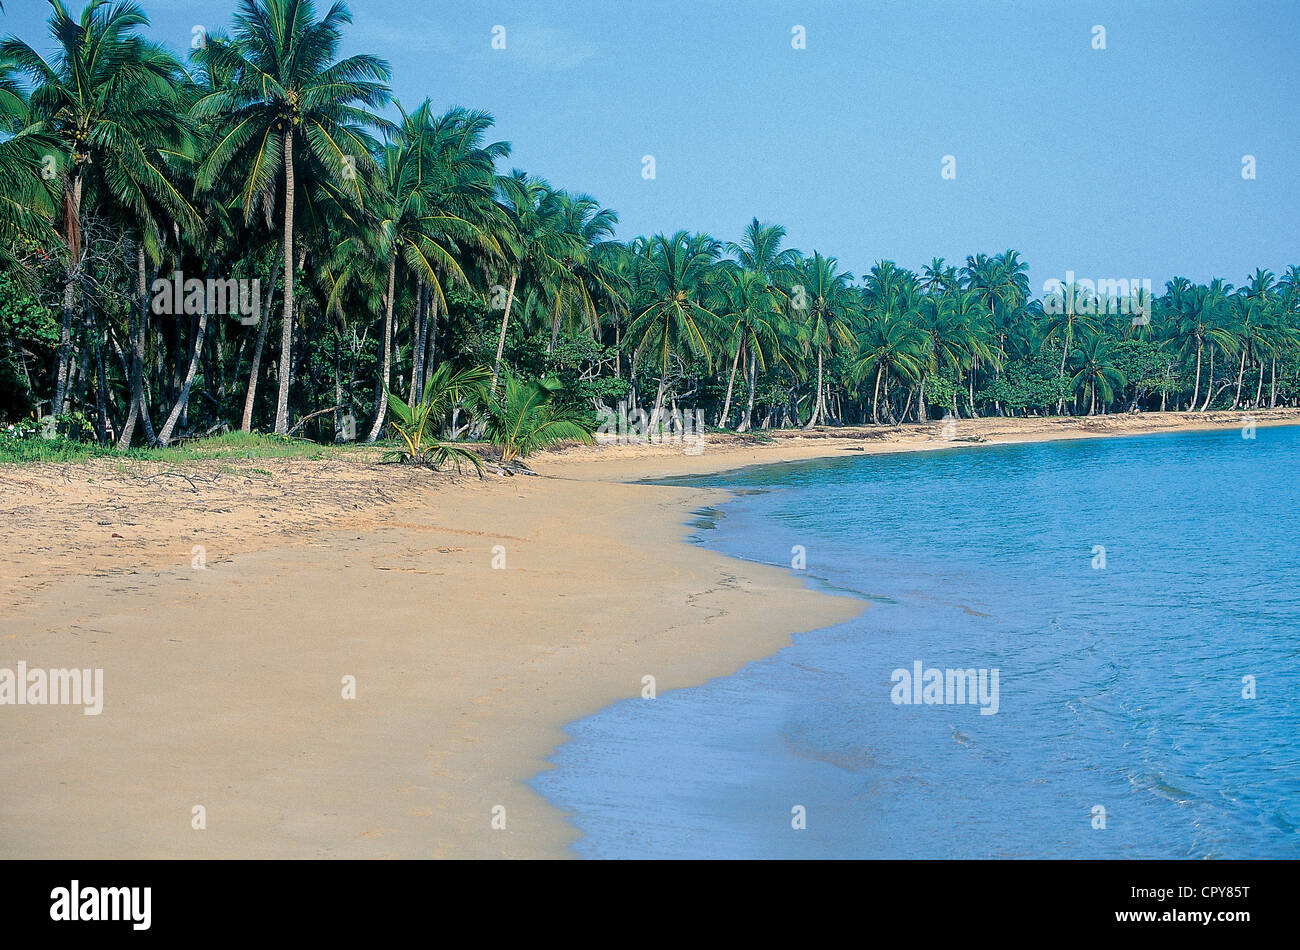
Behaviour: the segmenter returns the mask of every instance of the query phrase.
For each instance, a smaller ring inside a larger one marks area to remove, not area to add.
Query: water
[[[577,853],[592,857],[899,857],[1230,858],[1300,857],[1300,534],[1300,427],[1259,429],[1253,441],[1234,431],[958,449],[761,467],[696,481],[740,490],[735,499],[694,523],[701,542],[729,555],[790,566],[794,545],[804,546],[809,583],[867,598],[872,606],[856,621],[798,636],[793,645],[728,677],[647,700],[629,699],[568,727],[571,738],[533,784],[581,829]],[[982,716],[978,705],[902,705],[891,702],[892,672],[920,660],[927,667],[999,670],[998,712]],[[805,811],[806,829],[791,828],[798,805]],[[1254,677],[1256,699],[1243,698],[1246,676]]]

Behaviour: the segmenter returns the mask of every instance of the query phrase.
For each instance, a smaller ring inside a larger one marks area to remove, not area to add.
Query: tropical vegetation
[[[456,443],[488,438],[508,462],[555,441],[589,436],[601,410],[631,407],[657,432],[690,415],[727,430],[924,422],[933,418],[1261,408],[1300,405],[1300,267],[1198,283],[1179,276],[1145,297],[1136,287],[1082,281],[1034,295],[1019,252],[973,253],[960,263],[936,258],[915,271],[883,259],[852,270],[826,251],[790,248],[783,227],[753,219],[734,242],[688,230],[617,240],[618,215],[591,196],[510,167],[511,146],[494,138],[491,114],[422,101],[409,110],[391,96],[389,66],[380,56],[339,54],[351,16],[342,2],[322,11],[310,0],[237,0],[228,32],[211,31],[183,57],[147,38],[148,16],[132,1],[88,0],[77,14],[50,0],[49,35],[38,45],[10,35],[0,42],[0,418],[22,435],[56,434],[126,451],[224,432],[260,432],[321,442],[394,440],[396,457],[436,464],[474,464]],[[213,285],[229,286],[240,307],[214,301]]]

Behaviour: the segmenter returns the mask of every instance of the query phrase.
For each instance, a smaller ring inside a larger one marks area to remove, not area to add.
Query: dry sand
[[[843,621],[863,609],[862,602],[813,592],[787,571],[729,559],[683,542],[690,510],[725,499],[723,491],[635,484],[631,480],[825,456],[1242,425],[1240,413],[959,421],[951,442],[933,425],[781,434],[774,438],[712,437],[698,456],[671,444],[578,447],[533,459],[540,477],[448,478],[359,458],[172,465],[112,462],[0,469],[0,668],[103,668],[105,699],[99,717],[68,706],[0,706],[0,857],[563,857],[576,834],[559,813],[524,785],[563,739],[563,725],[620,699],[640,697],[644,675],[654,675],[659,693],[728,673],[787,644],[791,634]],[[1300,423],[1298,411],[1254,412],[1260,426]],[[191,827],[195,805],[206,810],[206,829]],[[356,677],[356,699],[342,697],[346,676]],[[505,808],[505,830],[492,828],[495,807]]]

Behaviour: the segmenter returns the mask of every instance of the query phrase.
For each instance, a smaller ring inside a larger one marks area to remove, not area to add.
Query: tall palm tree
[[[638,282],[644,296],[644,306],[628,327],[627,342],[633,349],[635,361],[645,356],[658,374],[658,388],[650,420],[650,431],[657,431],[663,407],[670,365],[675,358],[691,357],[704,359],[711,367],[710,341],[720,336],[721,319],[704,304],[711,292],[711,269],[721,250],[720,242],[708,236],[680,231],[670,236],[659,234],[652,237],[640,259]]]
[[[605,249],[614,244],[613,235],[619,218],[614,210],[601,208],[598,202],[589,195],[560,192],[558,196],[561,220],[560,228],[568,243],[568,254],[562,263],[557,294],[552,302],[552,327],[547,352],[552,352],[558,340],[562,319],[566,311],[581,314],[589,325],[594,325],[598,318],[601,302],[612,302],[620,293],[619,282],[600,265]]]
[[[50,63],[26,42],[11,36],[0,42],[0,58],[25,74],[34,86],[29,103],[32,132],[59,143],[63,239],[67,254],[53,412],[64,411],[70,374],[73,319],[78,303],[77,289],[83,264],[82,229],[85,200],[115,204],[145,218],[151,206],[163,206],[175,219],[188,227],[198,221],[192,207],[174,184],[161,154],[166,151],[184,155],[189,141],[175,100],[181,65],[169,51],[139,35],[150,20],[136,3],[90,0],[75,20],[60,0],[49,0],[52,10],[48,26],[57,44],[57,58]]]
[[[553,296],[558,295],[566,257],[574,251],[573,237],[564,231],[564,209],[558,193],[543,180],[529,176],[519,169],[499,180],[499,201],[507,216],[508,226],[503,227],[499,235],[509,273],[509,278],[489,393],[495,396],[509,323],[518,281],[533,285],[536,290]]]
[[[1080,351],[1081,361],[1080,366],[1071,381],[1075,391],[1081,395],[1086,392],[1089,398],[1089,415],[1096,415],[1097,395],[1101,395],[1103,407],[1113,400],[1117,389],[1127,384],[1124,376],[1112,363],[1113,345],[1103,334],[1095,334],[1087,337]]]
[[[781,335],[780,324],[782,313],[775,296],[763,275],[755,270],[732,266],[722,271],[720,286],[721,296],[724,302],[720,316],[728,326],[728,336],[734,343],[734,353],[723,406],[719,416],[718,425],[724,428],[729,417],[736,374],[743,354],[748,354],[751,360],[765,370],[768,359],[779,353]]]
[[[873,308],[870,321],[858,341],[858,355],[852,367],[853,378],[860,383],[870,376],[874,376],[872,403],[872,422],[879,425],[879,400],[882,380],[892,374],[907,380],[919,380],[925,368],[925,334],[896,309],[892,302],[877,301]],[[887,408],[892,420],[893,411]]]
[[[492,123],[491,115],[456,108],[436,119],[427,100],[411,114],[402,111],[402,123],[396,138],[381,151],[377,222],[378,255],[386,267],[387,285],[376,413],[366,440],[375,441],[387,416],[387,396],[391,378],[394,299],[399,268],[417,279],[416,304],[411,330],[412,358],[412,403],[418,403],[423,374],[424,322],[421,318],[421,299],[427,287],[435,321],[439,308],[446,309],[446,289],[452,284],[469,286],[464,264],[477,257],[499,258],[502,252],[492,224],[501,225],[501,209],[495,203],[495,159],[507,155],[510,147],[504,143],[483,144],[483,136]]]
[[[817,355],[817,388],[814,408],[805,428],[817,426],[825,411],[825,391],[823,385],[823,370],[825,358],[841,351],[852,351],[855,343],[851,327],[854,304],[849,288],[854,275],[839,270],[837,259],[814,252],[813,258],[805,260],[798,278],[802,292],[802,306],[793,304],[800,316],[805,346]]]
[[[221,122],[224,128],[196,176],[199,190],[210,189],[233,164],[241,169],[240,202],[247,221],[259,205],[268,204],[277,181],[282,181],[283,318],[274,432],[288,433],[295,297],[295,205],[302,175],[329,180],[333,189],[364,205],[363,182],[377,172],[373,156],[378,147],[369,130],[391,131],[391,124],[371,112],[388,102],[390,70],[386,61],[367,53],[336,60],[344,25],[352,21],[347,5],[337,1],[319,21],[312,0],[240,0],[231,43],[211,43],[213,60],[221,62],[234,78],[231,86],[199,99],[192,111],[197,118]]]
[[[1099,328],[1093,313],[1081,313],[1074,303],[1078,296],[1078,287],[1064,287],[1054,301],[1053,311],[1048,317],[1043,342],[1060,340],[1062,351],[1057,378],[1064,379],[1071,346],[1078,335],[1095,334]],[[1056,410],[1059,415],[1064,409],[1063,398],[1058,401]]]

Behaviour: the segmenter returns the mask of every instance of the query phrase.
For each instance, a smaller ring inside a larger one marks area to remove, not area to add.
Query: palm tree
[[[335,190],[346,193],[359,204],[364,204],[363,182],[377,171],[373,156],[378,147],[368,129],[391,131],[391,124],[371,112],[388,101],[388,63],[367,53],[335,61],[345,24],[352,22],[347,6],[337,1],[319,21],[312,0],[240,0],[231,43],[209,43],[213,60],[222,64],[234,78],[230,88],[217,90],[194,103],[195,117],[221,123],[224,128],[197,174],[197,188],[210,190],[233,164],[241,169],[240,202],[247,221],[259,205],[268,205],[282,171],[283,318],[275,424],[276,434],[288,433],[296,261],[294,244],[295,206],[301,175],[308,175],[307,186],[328,176]]]
[[[1070,350],[1075,338],[1081,334],[1095,334],[1098,330],[1098,325],[1092,313],[1080,313],[1073,303],[1078,297],[1078,287],[1068,287],[1062,289],[1059,295],[1053,295],[1054,306],[1045,328],[1043,343],[1059,339],[1063,348],[1057,377],[1064,379]],[[1059,415],[1064,409],[1063,399],[1058,401],[1056,410]]]
[[[728,336],[734,343],[734,355],[729,375],[724,403],[718,422],[719,427],[725,427],[729,416],[736,374],[743,353],[748,353],[751,360],[764,369],[769,358],[779,352],[781,311],[765,277],[757,271],[733,266],[722,271],[720,285],[721,297],[725,302],[721,317],[728,326]],[[751,407],[753,392],[753,379],[751,378]]]
[[[721,319],[704,304],[711,290],[710,271],[721,250],[719,242],[708,236],[678,231],[670,237],[660,234],[653,237],[640,257],[638,281],[646,303],[628,329],[627,340],[634,350],[634,362],[645,356],[658,373],[658,388],[650,420],[651,432],[657,431],[665,397],[670,364],[675,358],[688,357],[701,358],[711,367],[710,340],[720,336]]]
[[[922,377],[927,364],[926,345],[926,334],[913,323],[907,313],[900,311],[897,296],[892,299],[876,298],[871,305],[868,325],[858,339],[858,354],[851,371],[854,380],[860,383],[870,375],[874,375],[872,403],[872,422],[879,425],[879,402],[881,383],[891,375],[914,381]],[[893,411],[887,408],[892,423]]]
[[[456,108],[435,120],[428,99],[413,114],[403,113],[399,134],[381,151],[376,252],[385,265],[387,286],[376,414],[365,441],[377,440],[386,416],[391,367],[395,287],[399,266],[417,279],[416,308],[411,327],[412,358],[411,399],[418,404],[424,375],[422,363],[426,328],[420,316],[421,300],[427,287],[435,321],[439,307],[446,309],[446,284],[470,285],[462,262],[478,257],[499,257],[501,253],[491,222],[500,224],[501,210],[494,202],[495,182],[494,161],[510,151],[506,143],[483,144],[484,133],[493,123],[489,115]]]
[[[600,265],[605,249],[614,244],[613,236],[618,220],[617,212],[603,208],[590,195],[561,193],[557,195],[560,211],[560,232],[567,238],[568,254],[562,263],[557,293],[552,303],[552,327],[547,352],[552,352],[558,340],[562,317],[566,309],[583,315],[592,327],[597,323],[601,302],[611,302],[618,297],[621,289],[617,280]]]
[[[814,252],[813,258],[805,260],[798,278],[801,291],[794,296],[792,305],[802,316],[801,326],[805,346],[817,354],[817,387],[815,403],[811,417],[805,427],[810,429],[818,424],[825,410],[825,392],[823,386],[824,359],[843,350],[853,350],[854,340],[851,325],[852,302],[849,286],[853,279],[853,274],[839,271],[837,259]]]
[[[485,432],[494,445],[500,446],[502,463],[508,465],[540,448],[562,441],[591,442],[594,423],[590,416],[568,407],[557,406],[552,399],[562,387],[553,377],[527,382],[511,373],[507,373],[502,398],[491,402],[488,409],[489,416]]]
[[[181,65],[165,48],[139,35],[150,21],[136,4],[90,0],[75,21],[60,0],[51,0],[50,32],[58,44],[58,57],[51,64],[23,40],[10,36],[0,43],[0,58],[27,76],[34,86],[29,102],[32,133],[57,141],[62,162],[58,170],[62,188],[62,234],[67,253],[53,413],[64,411],[70,374],[73,322],[83,261],[82,230],[85,197],[126,208],[143,218],[158,204],[187,227],[198,221],[193,209],[173,183],[160,152],[185,153],[188,140],[175,100]]]
[[[510,272],[490,389],[495,394],[500,372],[509,321],[517,284],[521,279],[541,292],[557,296],[565,258],[573,251],[574,241],[563,229],[564,211],[559,194],[544,181],[516,170],[499,181],[499,200],[507,215],[508,227],[502,227],[499,237]]]
[[[52,224],[61,188],[55,176],[43,173],[46,167],[44,157],[59,150],[59,141],[37,124],[17,72],[10,64],[0,61],[0,262],[8,262],[12,245],[26,237],[33,237],[46,247],[58,240]]]
[[[1081,350],[1081,365],[1070,381],[1076,392],[1089,394],[1089,415],[1096,415],[1097,397],[1100,392],[1103,407],[1114,399],[1116,389],[1127,385],[1124,376],[1111,362],[1113,346],[1104,335],[1094,334],[1086,339]]]

